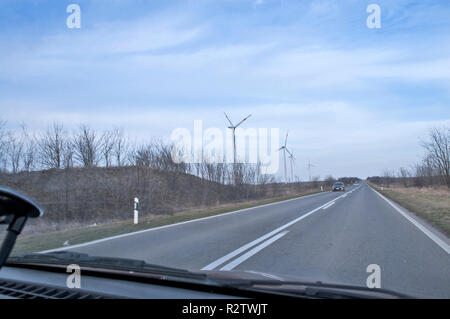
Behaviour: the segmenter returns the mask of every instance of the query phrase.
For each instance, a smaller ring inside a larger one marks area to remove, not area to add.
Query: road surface
[[[366,184],[347,188],[346,192],[327,192],[202,219],[114,237],[71,247],[72,250],[99,256],[109,256],[141,259],[150,263],[194,270],[248,270],[274,274],[295,276],[301,279],[365,286],[368,275],[367,266],[373,264],[379,265],[381,270],[381,287],[421,297],[441,297],[450,298],[450,252],[448,238],[436,236],[407,215],[403,214]]]

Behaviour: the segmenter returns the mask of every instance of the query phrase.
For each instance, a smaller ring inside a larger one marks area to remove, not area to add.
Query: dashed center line
[[[282,237],[287,233],[282,231],[296,223],[322,209],[326,209],[335,203],[335,201],[347,195],[348,194],[344,194],[332,200],[295,219],[256,239],[242,246],[205,266],[200,270],[211,270],[219,266],[232,259],[251,248],[248,252],[237,258],[233,261],[220,268],[222,270],[227,270],[233,268],[272,243]]]

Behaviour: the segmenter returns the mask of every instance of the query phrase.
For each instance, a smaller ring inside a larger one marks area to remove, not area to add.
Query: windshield
[[[450,90],[450,3],[443,1],[320,1],[316,0],[170,1],[3,1],[0,5],[0,185],[27,195],[44,209],[44,217],[29,219],[15,245],[12,256],[40,252],[66,251],[80,253],[70,255],[72,263],[94,264],[100,259],[79,257],[83,255],[141,260],[151,265],[197,272],[218,272],[230,279],[238,272],[257,273],[272,279],[341,284],[374,289],[387,289],[412,296],[450,298]],[[131,262],[135,270],[156,268]],[[6,226],[1,224],[1,240]]]

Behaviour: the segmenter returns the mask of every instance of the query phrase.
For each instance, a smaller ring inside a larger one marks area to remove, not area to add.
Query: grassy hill
[[[258,200],[290,196],[311,191],[313,185],[309,183],[282,184],[276,183],[260,185],[226,185],[205,180],[190,174],[136,166],[106,168],[102,167],[58,169],[10,174],[0,174],[0,184],[28,195],[43,207],[45,211],[44,217],[39,219],[30,221],[24,231],[24,235],[29,234],[72,229],[95,224],[103,224],[132,219],[134,197],[138,197],[140,201],[139,207],[140,217],[145,218],[160,215],[171,215],[182,212],[208,208],[217,208],[224,204],[241,203]]]

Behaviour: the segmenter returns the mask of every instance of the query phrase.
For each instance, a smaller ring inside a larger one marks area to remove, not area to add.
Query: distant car
[[[343,182],[335,182],[332,187],[332,191],[345,191],[345,186]]]
[[[357,182],[356,182],[352,185],[357,186],[360,184]]]

